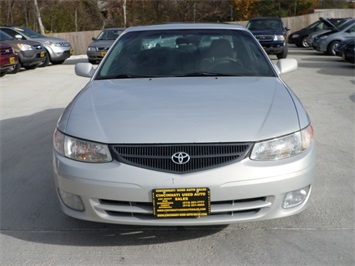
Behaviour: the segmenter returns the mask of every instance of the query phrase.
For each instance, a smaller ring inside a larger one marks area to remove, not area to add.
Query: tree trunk
[[[124,24],[125,29],[127,26],[127,21],[126,6],[127,2],[128,1],[124,0],[123,5],[123,10]]]
[[[37,0],[34,0],[35,10],[38,22],[39,24],[40,32],[43,36],[45,34],[45,30],[43,25],[40,12]]]

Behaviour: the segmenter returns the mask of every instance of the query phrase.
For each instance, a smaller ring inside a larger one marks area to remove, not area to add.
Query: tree
[[[37,0],[34,0],[34,3],[35,11],[38,22],[40,30],[40,32],[41,34],[45,34],[45,29],[43,25],[40,11]]]
[[[259,16],[295,16],[310,13],[316,8],[346,8],[350,7],[346,0],[49,0],[0,0],[0,24],[8,24],[23,25],[37,31],[62,32],[94,30],[101,29],[105,27],[125,27],[149,24],[171,22],[219,22],[247,20],[252,17]]]
[[[234,8],[234,19],[239,20],[247,20],[253,16],[253,9],[255,5],[255,0],[234,0],[230,2]]]

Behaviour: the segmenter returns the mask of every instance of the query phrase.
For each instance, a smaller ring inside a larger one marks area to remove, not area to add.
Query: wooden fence
[[[290,32],[294,32],[303,28],[318,20],[320,17],[329,18],[355,17],[355,9],[332,9],[328,10],[318,10],[311,14],[293,17],[289,17],[281,18],[286,26],[291,29]],[[62,38],[68,40],[71,44],[74,50],[74,55],[79,55],[86,54],[87,46],[92,42],[92,38],[97,36],[102,30],[96,30],[94,31],[77,32],[59,33],[47,34],[47,36]],[[236,21],[230,23],[234,24],[240,24],[246,27],[247,21]]]

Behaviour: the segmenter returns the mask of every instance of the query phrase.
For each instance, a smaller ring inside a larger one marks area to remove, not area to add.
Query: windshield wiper
[[[96,78],[101,80],[106,79],[126,79],[143,78],[148,78],[161,77],[159,76],[149,75],[145,75],[127,74],[120,74],[116,75],[100,76],[99,76]]]
[[[181,75],[177,75],[177,77],[192,77],[209,76],[241,76],[238,74],[225,74],[221,73],[207,72],[192,72],[194,73],[189,73]]]

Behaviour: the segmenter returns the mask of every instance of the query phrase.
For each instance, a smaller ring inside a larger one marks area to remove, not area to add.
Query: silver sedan
[[[296,95],[281,79],[279,75],[297,69],[297,61],[293,59],[282,59],[273,64],[258,42],[248,30],[241,26],[220,24],[167,24],[129,28],[117,39],[97,70],[89,62],[76,65],[76,73],[81,76],[90,77],[90,81],[67,107],[59,120],[53,136],[53,155],[54,178],[61,207],[66,214],[79,219],[116,224],[178,226],[227,224],[278,218],[297,214],[306,208],[314,180],[315,164],[315,149],[313,129],[308,115]]]

